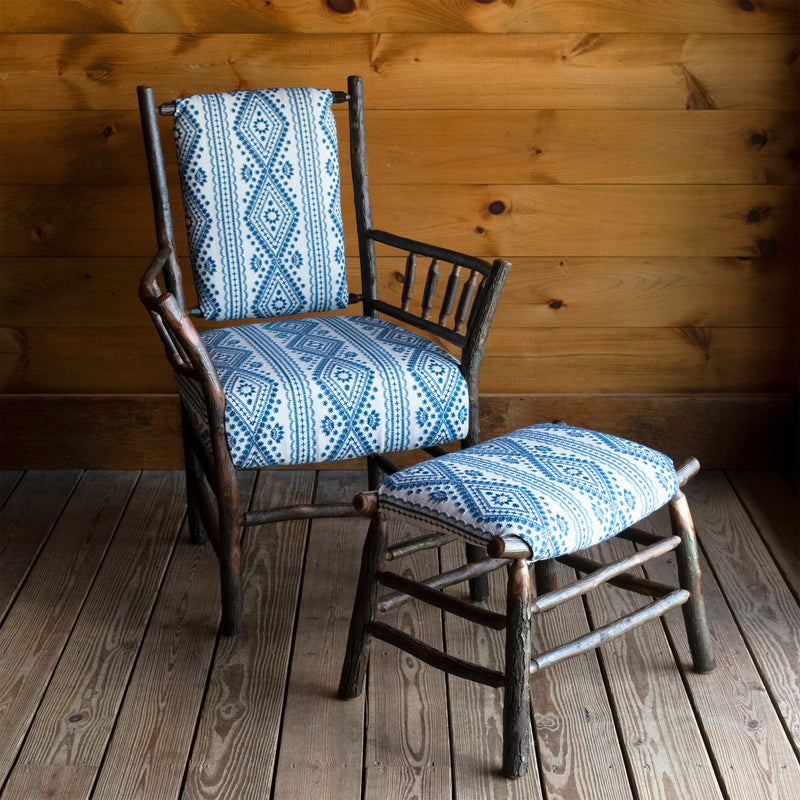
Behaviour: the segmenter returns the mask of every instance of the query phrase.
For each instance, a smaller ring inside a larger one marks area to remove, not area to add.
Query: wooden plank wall
[[[449,0],[163,0],[151,3],[81,0],[3,0],[0,79],[2,312],[0,337],[4,467],[172,467],[180,465],[175,390],[158,341],[136,296],[136,283],[156,245],[134,92],[137,83],[151,84],[162,101],[197,92],[284,85],[344,86],[348,73],[364,76],[375,225],[486,257],[503,256],[513,261],[512,274],[490,339],[482,381],[484,434],[555,417],[632,436],[673,453],[695,452],[709,467],[774,465],[791,437],[791,398],[797,387],[798,333],[798,4],[796,0],[674,0],[670,3]],[[349,262],[356,267],[350,189],[343,191]],[[381,260],[381,280],[397,292],[397,261]]]

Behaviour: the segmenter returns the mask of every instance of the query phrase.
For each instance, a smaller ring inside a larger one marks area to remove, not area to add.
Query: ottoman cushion
[[[517,535],[531,545],[534,561],[581,550],[612,537],[667,503],[679,488],[672,460],[659,452],[615,436],[559,424],[542,424],[525,428],[466,449],[417,464],[386,478],[378,490],[381,509],[425,522],[481,545],[499,535]]]

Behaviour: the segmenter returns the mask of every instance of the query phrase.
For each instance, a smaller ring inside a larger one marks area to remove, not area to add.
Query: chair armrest
[[[402,237],[383,231],[370,229],[365,233],[369,239],[403,251],[407,254],[401,301],[399,305],[376,298],[364,298],[365,312],[384,313],[442,338],[471,354],[482,352],[482,342],[485,337],[510,266],[507,262],[500,260],[492,262],[442,247]],[[431,258],[422,295],[420,313],[411,312],[410,307],[416,273],[416,256]],[[433,312],[441,261],[452,265],[437,316]],[[465,269],[469,274],[462,286],[462,273]]]
[[[217,373],[203,342],[187,311],[180,304],[173,294],[162,290],[158,280],[169,263],[172,256],[172,249],[167,247],[159,250],[142,276],[139,287],[139,295],[142,302],[148,310],[165,347],[169,361],[174,369],[183,374],[191,375],[204,383],[210,383],[212,390],[220,385]]]
[[[160,299],[163,293],[158,283],[158,279],[163,272],[165,267],[169,261],[172,252],[171,248],[166,247],[159,250],[153,259],[140,280],[139,289],[139,295],[140,299],[145,306],[149,308]]]
[[[492,264],[486,260],[438,246],[402,237],[380,230],[368,230],[366,236],[374,241],[382,243],[398,249],[436,259],[479,271],[484,275],[488,275],[492,269]]]

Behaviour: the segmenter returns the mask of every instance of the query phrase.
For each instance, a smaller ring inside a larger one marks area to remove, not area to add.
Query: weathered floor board
[[[185,512],[178,473],[146,473],[139,482],[86,601],[39,708],[7,788],[10,796],[23,797],[49,793],[53,796],[89,797],[125,694],[150,615]]]
[[[363,748],[364,697],[343,704],[336,696],[341,661],[343,657],[365,531],[365,521],[358,519],[315,520],[311,524],[295,640],[281,736],[281,750],[276,772],[275,797],[304,797],[335,800],[339,797],[360,797]],[[366,477],[356,472],[320,473],[316,498],[321,502],[335,502],[366,489]],[[252,797],[268,797],[267,790]],[[251,796],[242,790],[236,797]]]
[[[446,680],[443,674],[382,641],[373,640],[367,683],[369,692],[365,763],[365,800],[381,800],[388,797],[411,799],[445,800],[450,798],[452,780],[449,738]],[[386,613],[380,619],[433,646],[442,647],[442,630],[441,613],[428,605],[408,603]],[[435,574],[439,567],[436,551],[429,550],[404,558],[400,571],[405,574],[426,575]],[[390,531],[389,541],[409,538],[416,533],[411,527],[400,523]]]
[[[14,472],[0,476],[0,800],[174,799],[423,798],[427,800],[653,798],[793,799],[800,781],[800,609],[798,605],[798,499],[778,472],[702,473],[687,488],[701,544],[704,590],[718,667],[706,676],[693,672],[679,609],[606,646],[537,674],[532,685],[531,767],[525,779],[507,782],[500,773],[502,692],[442,674],[376,641],[365,694],[355,701],[339,702],[336,692],[365,528],[359,519],[286,523],[249,530],[244,549],[247,634],[233,639],[219,637],[217,565],[209,546],[190,545],[186,531],[183,481],[179,472]],[[256,505],[349,497],[367,483],[363,472],[297,470],[248,475],[243,487]],[[497,666],[503,647],[497,633],[410,603],[394,612],[405,629],[452,652]],[[611,587],[533,620],[533,640],[538,650],[581,634],[631,602]],[[438,569],[435,550],[409,558],[402,568],[419,575]],[[648,563],[645,574],[655,581],[674,581],[674,558]],[[449,545],[439,555],[445,569],[464,558],[460,546]],[[503,610],[502,572],[493,574],[492,606]],[[642,526],[665,533],[668,516],[659,512]],[[629,545],[614,540],[605,550],[625,550]],[[562,582],[572,574],[559,566]]]

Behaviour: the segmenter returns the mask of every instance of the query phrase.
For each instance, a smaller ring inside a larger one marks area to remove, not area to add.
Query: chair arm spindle
[[[414,284],[416,269],[416,254],[410,251],[406,259],[406,263],[401,303],[401,307],[403,311],[408,311]]]
[[[469,279],[462,290],[454,321],[454,328],[457,333],[461,333],[468,319],[473,299],[479,279],[479,272],[472,270]]]
[[[461,266],[457,264],[453,264],[453,268],[449,276],[443,300],[439,318],[439,324],[443,325],[452,312],[458,287],[460,280]]]
[[[431,263],[428,272],[422,303],[422,318],[425,320],[430,320],[434,302],[434,298],[438,282],[439,268],[439,263],[438,259],[434,258]]]

